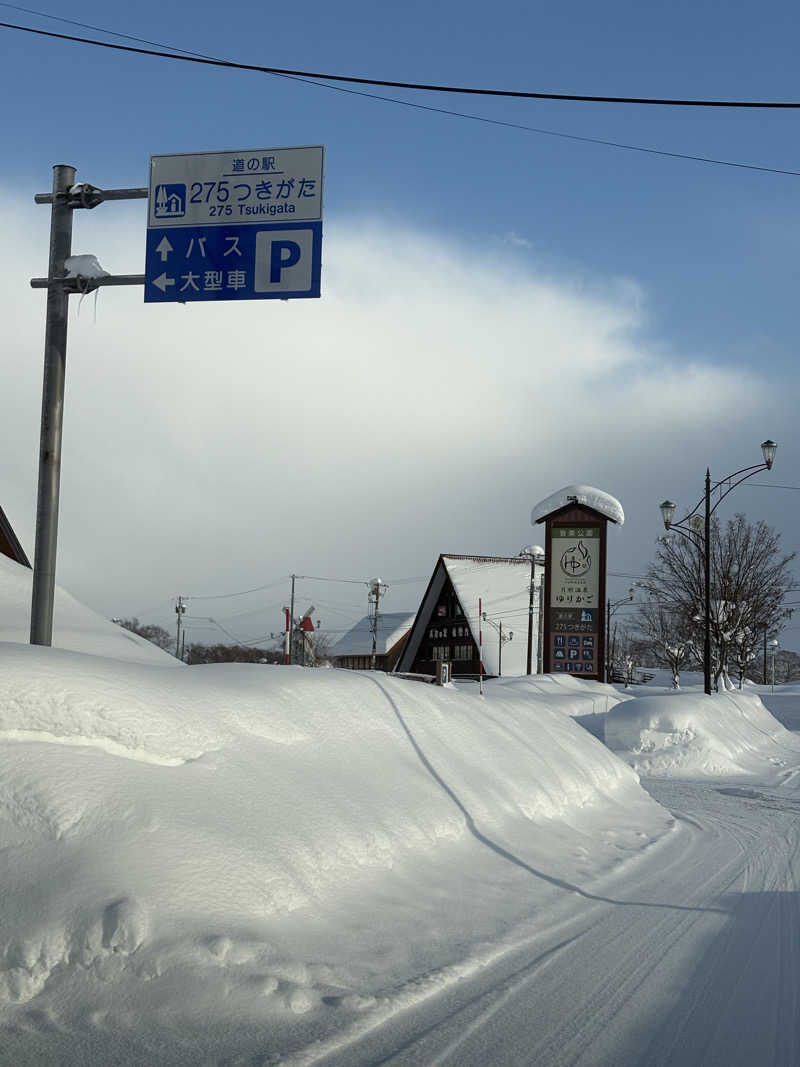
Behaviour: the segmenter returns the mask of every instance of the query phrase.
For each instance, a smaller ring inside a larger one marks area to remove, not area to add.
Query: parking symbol
[[[288,292],[297,293],[311,291],[313,284],[313,256],[314,234],[313,229],[294,228],[264,230],[257,233],[255,249],[254,291],[258,293]]]

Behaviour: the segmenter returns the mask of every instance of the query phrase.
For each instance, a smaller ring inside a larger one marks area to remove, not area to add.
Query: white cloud
[[[533,248],[532,242],[517,233],[513,230],[506,235],[506,243],[511,245],[529,250]]]
[[[672,470],[667,440],[684,456],[730,428],[730,413],[745,392],[751,417],[767,409],[764,384],[755,372],[746,380],[711,362],[668,360],[645,340],[647,302],[637,284],[625,279],[595,284],[546,278],[529,266],[420,233],[341,221],[325,229],[322,300],[145,306],[139,289],[103,289],[96,320],[72,300],[65,414],[59,578],[74,593],[108,614],[121,614],[184,589],[246,588],[295,569],[324,574],[414,574],[429,571],[438,551],[514,551],[532,538],[526,530],[530,504],[564,483],[587,482],[610,490],[630,509],[627,486],[663,485]],[[6,349],[1,407],[6,478],[3,504],[32,552],[45,296],[26,289],[29,275],[43,273],[47,227],[27,225],[34,208],[23,207],[10,245],[20,285],[3,287],[0,304],[14,343]],[[143,259],[144,223],[119,223],[110,207],[86,240],[74,240],[75,251],[94,252],[113,273],[137,272]]]

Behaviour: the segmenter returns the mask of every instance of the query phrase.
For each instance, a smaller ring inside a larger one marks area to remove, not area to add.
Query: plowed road
[[[335,1067],[387,1064],[400,1067],[507,1067],[513,1065],[603,1067],[735,1067],[797,1067],[800,1063],[800,930],[799,885],[800,791],[741,788],[730,785],[644,782],[655,798],[675,814],[679,826],[668,843],[641,861],[623,877],[602,883],[603,900],[567,899],[555,923],[499,963],[425,1001],[320,1062]]]

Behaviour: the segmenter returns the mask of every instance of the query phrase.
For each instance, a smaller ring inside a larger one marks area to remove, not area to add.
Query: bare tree
[[[163,627],[153,624],[141,624],[137,617],[116,620],[120,626],[142,637],[166,651],[173,651],[175,646],[175,640]]]
[[[730,688],[729,663],[735,658],[740,685],[747,667],[756,655],[765,630],[777,631],[792,612],[785,605],[786,595],[798,586],[789,570],[796,553],[782,555],[779,534],[762,520],[751,524],[743,514],[737,514],[723,526],[714,518],[711,525],[711,576],[710,623],[714,685]],[[665,629],[679,639],[671,642],[675,648],[684,646],[686,662],[701,663],[705,612],[705,593],[702,538],[690,539],[673,533],[660,539],[655,559],[648,569],[645,585],[653,613],[658,609],[665,617]],[[648,621],[640,617],[640,626],[645,633]]]
[[[692,642],[686,639],[682,631],[680,616],[675,611],[667,610],[658,599],[650,599],[640,605],[636,620],[637,628],[644,642],[651,650],[657,663],[668,668],[673,676],[673,688],[680,689],[680,672],[685,663],[689,660],[693,650]]]
[[[233,662],[242,663],[275,664],[283,662],[283,653],[272,650],[240,645],[230,645],[220,644],[207,646],[193,643],[188,646],[187,653],[187,661],[190,665]]]

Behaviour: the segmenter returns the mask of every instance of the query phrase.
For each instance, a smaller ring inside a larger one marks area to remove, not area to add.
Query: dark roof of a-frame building
[[[31,567],[29,560],[1,506],[0,507],[0,552],[15,561],[29,568]]]

